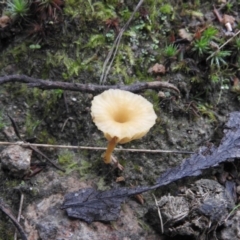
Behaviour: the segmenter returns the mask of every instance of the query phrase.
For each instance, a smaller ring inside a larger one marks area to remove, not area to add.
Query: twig
[[[224,22],[223,21],[223,18],[222,17],[219,13],[214,4],[213,6],[214,10],[213,11],[217,18],[220,23]]]
[[[49,162],[57,169],[63,172],[65,172],[65,170],[57,165],[46,156],[46,155],[36,148],[36,146],[33,146],[33,144],[26,143],[28,146],[30,148],[34,151],[41,155],[43,157]],[[23,146],[22,144],[21,146]]]
[[[157,200],[154,194],[153,193],[153,197],[155,201],[156,206],[158,210],[158,214],[160,222],[161,231],[162,235],[164,232],[163,223],[160,209],[158,205]]]
[[[100,147],[82,146],[78,146],[60,145],[40,144],[36,144],[21,142],[0,142],[0,145],[19,145],[25,147],[39,147],[56,148],[71,149],[90,150],[106,150],[106,148],[104,147]],[[115,148],[114,151],[122,151],[135,152],[154,153],[168,153],[187,154],[192,154],[195,152],[185,151],[165,150],[157,149],[158,150],[144,149],[129,149],[119,148]]]
[[[2,199],[0,199],[0,210],[9,217],[19,232],[21,236],[21,239],[23,240],[27,240],[27,237],[23,229],[17,220],[12,214],[10,209],[6,207]]]
[[[219,51],[227,44],[240,33],[240,29],[235,35],[230,38],[223,44],[214,52],[205,60],[209,60],[215,53]]]
[[[20,135],[18,129],[18,128],[15,122],[11,116],[7,113],[7,115],[9,118],[12,124],[14,131],[17,136],[19,140],[23,141],[23,140]]]
[[[46,90],[55,89],[59,89],[66,90],[83,92],[88,93],[96,93],[104,91],[110,89],[119,89],[128,91],[133,92],[139,92],[146,89],[155,89],[166,88],[174,90],[178,95],[180,92],[177,87],[176,88],[173,84],[166,82],[157,81],[151,82],[142,82],[130,85],[124,86],[126,85],[108,85],[110,86],[103,85],[85,84],[56,81],[38,79],[24,75],[7,75],[9,76],[4,76],[0,77],[0,85],[5,84],[11,82],[18,82],[28,84],[29,87],[35,87]]]
[[[140,7],[144,0],[140,0],[138,4],[134,10],[130,17],[126,23],[120,31],[114,42],[112,47],[109,53],[108,54],[103,66],[103,69],[102,74],[100,80],[100,84],[104,84],[108,74],[110,70],[115,57],[117,53],[118,49],[122,36],[124,32],[127,28],[132,20],[135,14]],[[111,58],[111,61],[107,69],[106,70],[107,65],[110,60]]]
[[[23,193],[21,193],[20,203],[19,208],[17,220],[19,223],[20,221],[22,211],[22,208],[24,197]],[[17,233],[15,230],[14,240],[17,240]]]

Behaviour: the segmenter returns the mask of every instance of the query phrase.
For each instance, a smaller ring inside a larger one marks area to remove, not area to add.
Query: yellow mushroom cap
[[[94,122],[99,130],[101,130],[109,141],[115,137],[117,138],[117,143],[126,143],[132,140],[140,138],[144,136],[155,123],[157,117],[153,109],[153,105],[151,103],[141,96],[127,91],[115,89],[111,89],[106,91],[105,91],[99,95],[95,96],[92,102],[91,113]]]

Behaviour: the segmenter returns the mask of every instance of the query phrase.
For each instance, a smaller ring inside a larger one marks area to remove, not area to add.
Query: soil
[[[145,137],[117,147],[128,148],[173,150],[194,152],[210,143],[218,145],[223,135],[223,126],[230,112],[239,111],[239,92],[232,91],[239,73],[234,64],[238,63],[234,56],[225,59],[230,65],[219,68],[213,73],[208,61],[202,59],[194,53],[190,54],[191,42],[186,44],[181,42],[177,29],[189,27],[193,35],[209,25],[215,26],[219,33],[216,38],[228,39],[224,25],[217,20],[210,4],[192,0],[188,8],[193,11],[192,15],[185,14],[185,10],[179,12],[174,0],[169,13],[163,11],[154,19],[154,7],[167,6],[161,1],[150,1],[149,6],[145,3],[136,17],[130,25],[127,34],[123,38],[113,66],[104,85],[115,85],[129,84],[147,81],[168,81],[180,90],[180,97],[168,89],[151,90],[147,89],[139,93],[153,103],[155,111],[158,117],[156,123]],[[30,240],[44,239],[132,239],[205,239],[209,236],[230,240],[227,230],[239,222],[239,211],[224,224],[206,225],[206,229],[197,237],[197,231],[192,234],[186,230],[172,232],[168,228],[162,234],[155,199],[160,200],[164,196],[179,196],[183,188],[188,190],[200,179],[211,179],[219,182],[219,175],[227,177],[221,183],[223,187],[226,181],[234,178],[236,189],[239,183],[238,170],[239,165],[236,161],[206,171],[201,177],[185,179],[156,190],[129,199],[124,203],[118,220],[106,223],[96,222],[89,224],[77,219],[69,219],[65,211],[60,209],[65,194],[82,188],[93,187],[99,190],[106,190],[111,188],[153,185],[158,177],[167,169],[179,164],[190,154],[162,153],[114,152],[115,157],[124,167],[123,171],[113,166],[104,164],[101,156],[104,151],[88,150],[78,150],[55,148],[38,148],[51,160],[67,172],[62,172],[54,167],[42,156],[33,152],[31,162],[33,172],[36,168],[40,171],[19,179],[0,170],[0,196],[17,217],[21,193],[24,197],[20,222]],[[113,6],[115,11],[108,19],[114,19],[114,13],[120,21],[107,22],[101,14],[101,4],[93,5],[101,1],[80,1],[83,6],[79,15],[69,14],[75,9],[69,7],[70,1],[66,1],[66,5],[52,22],[48,21],[48,27],[45,33],[29,34],[28,24],[22,20],[0,29],[0,49],[1,53],[0,76],[23,74],[36,78],[98,85],[104,62],[114,39],[125,22],[124,12],[132,13],[138,1],[102,1],[104,7],[109,10]],[[100,92],[92,94],[80,92],[32,88],[23,83],[9,83],[0,86],[0,141],[19,141],[8,115],[14,120],[22,139],[29,141],[33,138],[36,143],[77,146],[107,147],[107,141],[93,123],[90,112],[92,98]],[[13,239],[15,229],[8,217],[0,212],[0,240]],[[235,31],[237,31],[237,22],[239,18],[238,3],[232,3],[236,8],[228,12],[225,5],[216,3],[220,13],[227,13],[236,17]],[[179,40],[177,56],[167,57],[163,50],[166,46]],[[167,68],[165,73],[149,73],[148,69],[157,63],[162,64]],[[91,3],[98,13],[97,20],[87,15],[90,7],[85,2]],[[214,73],[222,80],[213,83],[208,76]],[[189,69],[179,69],[184,60]],[[187,4],[183,1],[178,1],[182,8]],[[234,169],[237,174],[233,177],[230,170]],[[2,15],[5,5],[0,5]],[[206,223],[210,223],[212,219],[206,218]],[[234,204],[238,205],[239,194]],[[105,41],[101,40],[101,36],[105,36]],[[237,234],[232,239],[239,239]],[[1,151],[7,147],[0,146]],[[227,49],[233,49],[232,44]],[[201,17],[196,14],[204,13]]]

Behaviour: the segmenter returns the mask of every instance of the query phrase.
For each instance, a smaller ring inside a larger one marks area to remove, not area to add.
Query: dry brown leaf
[[[183,39],[187,39],[188,41],[192,41],[193,39],[193,35],[190,33],[185,30],[187,29],[181,28],[183,29],[179,29],[178,33],[181,38]]]
[[[144,199],[142,195],[143,194],[136,194],[138,195],[134,195],[134,197],[136,200],[138,202],[143,205],[144,203]]]
[[[1,28],[5,28],[11,21],[11,19],[7,16],[4,16],[0,17],[0,26]]]
[[[240,92],[240,82],[238,78],[236,77],[234,77],[233,81],[233,85],[231,89],[232,92],[239,94]]]
[[[125,181],[125,178],[122,176],[116,178],[116,182],[121,182]]]
[[[166,96],[164,92],[160,91],[158,93],[158,97],[162,99],[166,98]]]
[[[149,68],[148,72],[152,74],[152,73],[155,74],[159,73],[164,74],[165,74],[166,70],[164,65],[156,63],[153,67]]]

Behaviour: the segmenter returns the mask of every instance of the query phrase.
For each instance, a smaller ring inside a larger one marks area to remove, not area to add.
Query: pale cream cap
[[[153,105],[147,100],[141,96],[127,91],[115,89],[111,89],[105,91],[99,95],[95,96],[92,102],[91,113],[94,122],[99,130],[101,130],[109,141],[114,137],[117,137],[117,143],[126,143],[132,140],[141,138],[146,134],[155,123],[157,117],[153,109]]]

